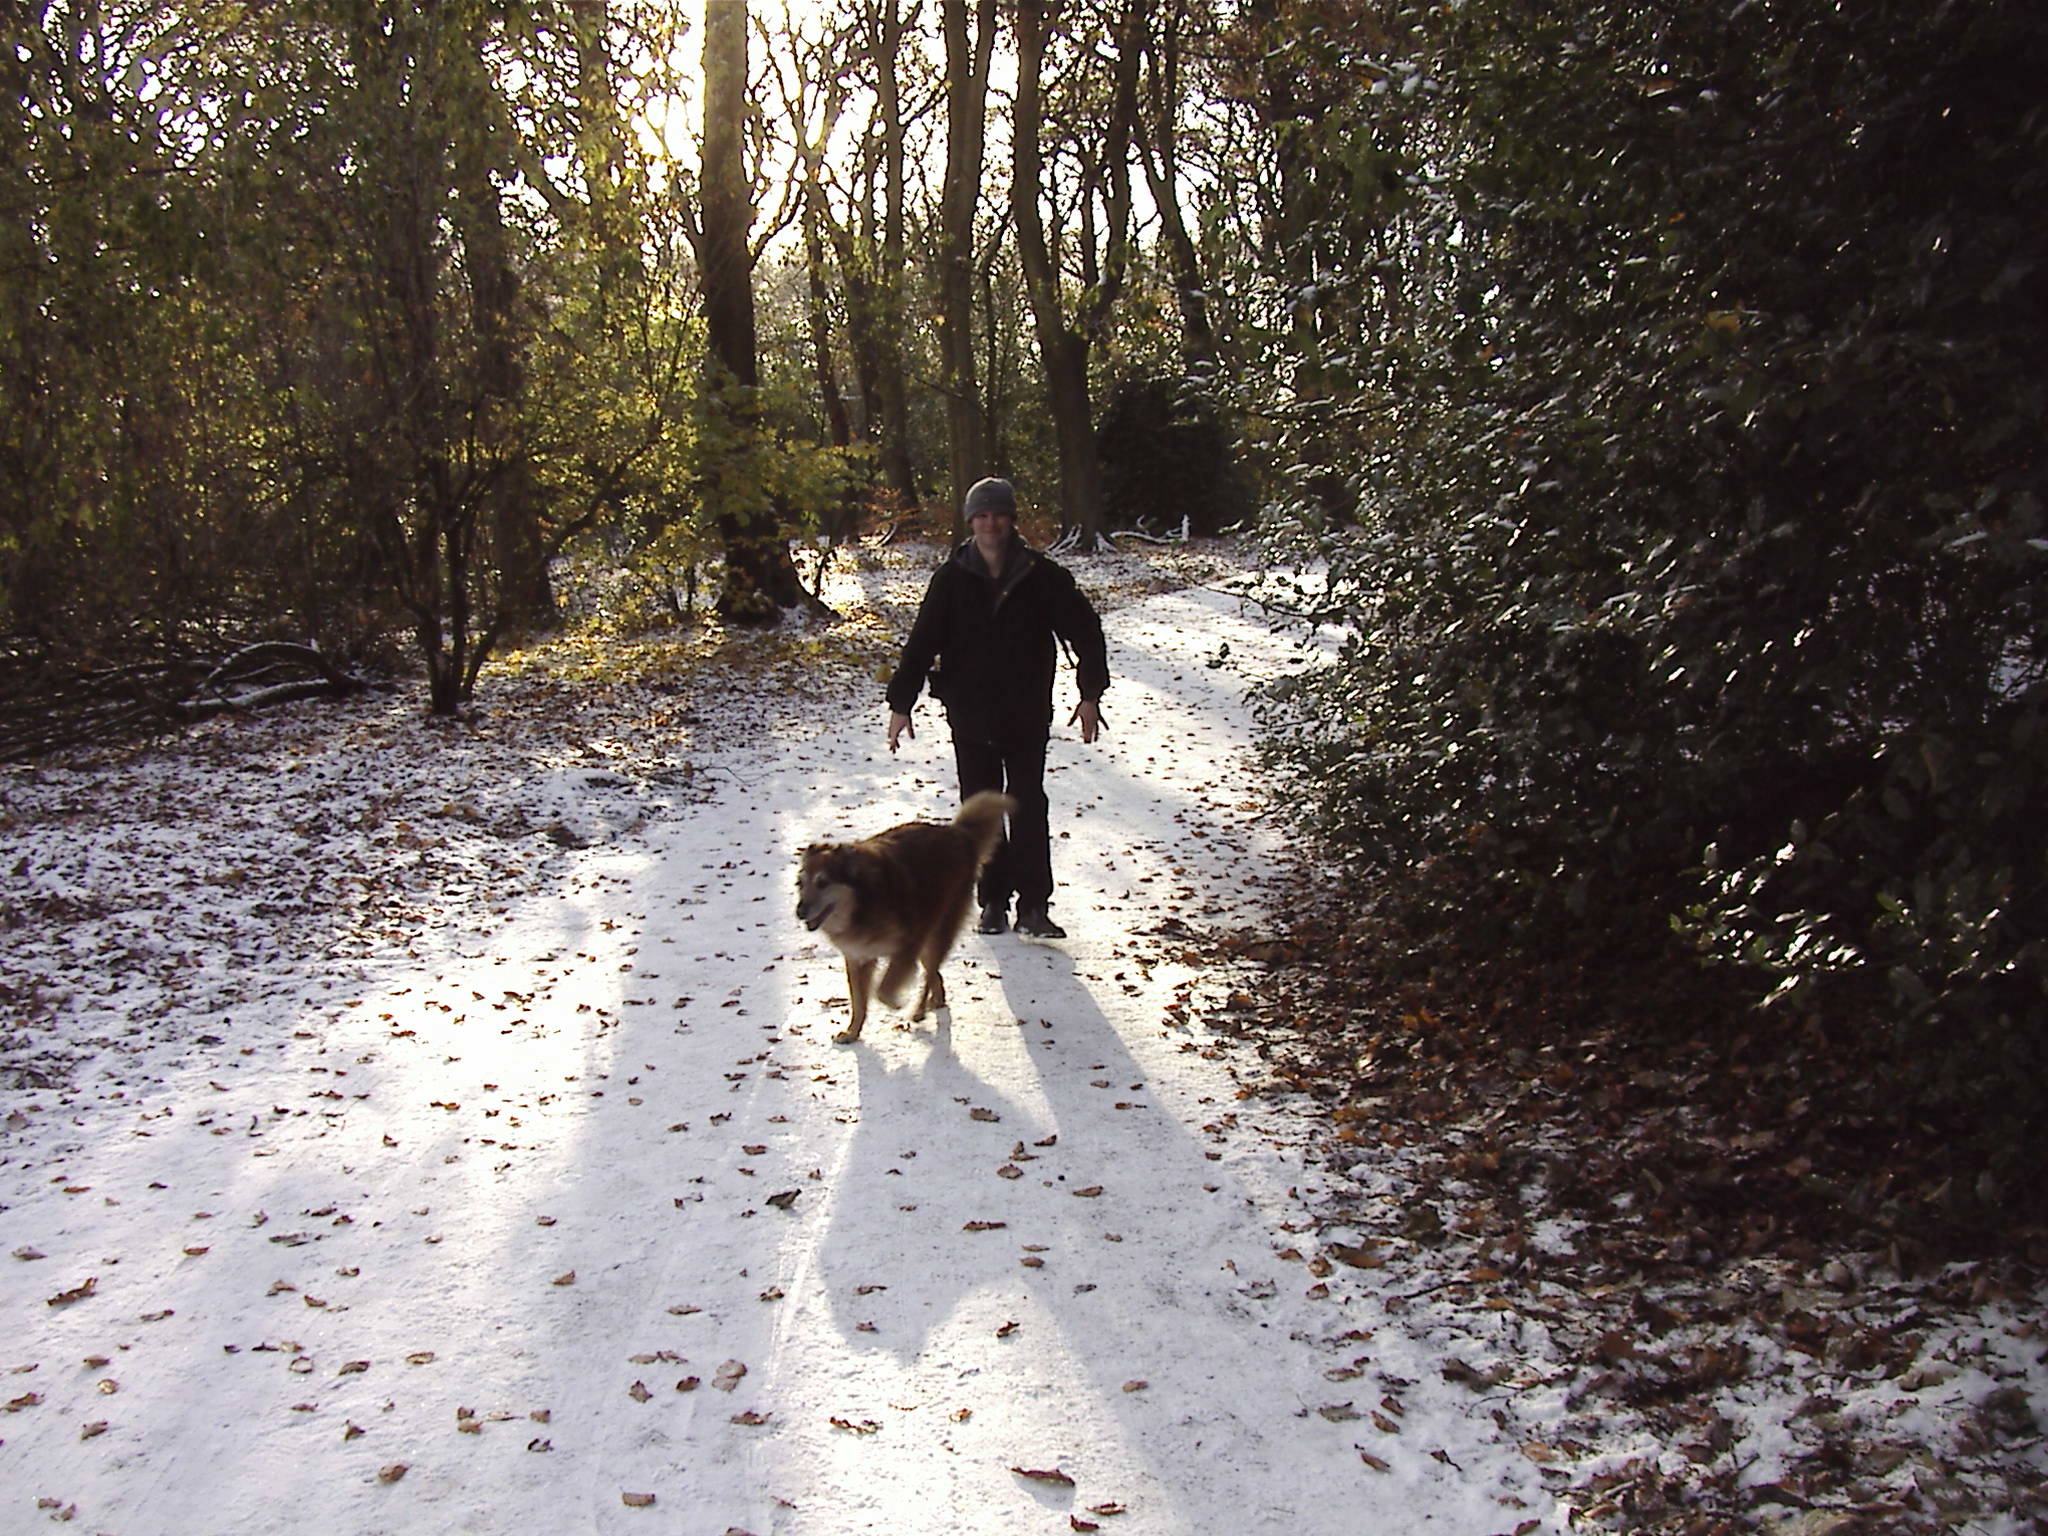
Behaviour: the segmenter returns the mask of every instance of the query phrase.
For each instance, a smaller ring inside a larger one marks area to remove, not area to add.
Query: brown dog
[[[1014,801],[996,792],[980,792],[966,801],[951,824],[911,821],[856,843],[810,845],[801,856],[797,915],[810,931],[822,931],[844,958],[849,987],[850,1023],[833,1038],[842,1044],[860,1039],[872,993],[894,1008],[915,966],[922,963],[925,980],[912,1020],[946,1004],[941,968],[972,905],[976,877],[993,850]],[[888,961],[878,986],[874,984],[876,964]]]

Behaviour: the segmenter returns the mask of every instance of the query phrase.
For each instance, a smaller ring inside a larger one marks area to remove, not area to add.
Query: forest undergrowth
[[[2017,1454],[2041,1436],[2035,1410],[2019,1387],[1993,1393],[1961,1427],[1949,1454],[1886,1432],[1849,1403],[1859,1393],[1916,1392],[1955,1368],[1922,1346],[1973,1311],[2010,1301],[2023,1316],[2048,1267],[2048,1221],[2038,1187],[2000,1190],[1965,1126],[1928,1117],[1895,1089],[1903,1064],[1873,1046],[1881,1013],[1848,994],[1794,1011],[1758,1009],[1754,978],[1700,964],[1667,929],[1650,922],[1540,953],[1462,949],[1413,913],[1420,884],[1433,902],[1482,899],[1447,872],[1328,881],[1305,858],[1272,930],[1216,939],[1217,958],[1264,961],[1270,974],[1209,1024],[1254,1049],[1265,1070],[1245,1094],[1316,1100],[1326,1120],[1320,1163],[1337,1174],[1405,1163],[1411,1182],[1404,1213],[1366,1263],[1398,1262],[1404,1248],[1452,1249],[1466,1266],[1452,1304],[1506,1306],[1550,1324],[1587,1367],[1569,1401],[1587,1417],[1557,1427],[1559,1462],[1606,1416],[1638,1416],[1686,1458],[1683,1474],[1643,1461],[1578,1477],[1569,1491],[1595,1525],[1636,1531],[1829,1533],[1968,1529],[1995,1510],[2039,1530],[2048,1499]],[[1803,1450],[1773,1482],[1745,1482],[1717,1397],[1802,1376],[1837,1385],[1799,1392],[1789,1431]],[[2038,1316],[2006,1330],[2033,1352],[2048,1330]],[[1472,1370],[1465,1385],[1484,1393],[1500,1374]]]

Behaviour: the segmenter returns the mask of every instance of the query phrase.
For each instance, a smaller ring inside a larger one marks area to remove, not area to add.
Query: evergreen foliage
[[[1216,407],[1192,379],[1132,377],[1119,385],[1106,410],[1097,435],[1107,514],[1112,526],[1139,526],[1162,532],[1178,529],[1185,518],[1194,533],[1212,535],[1243,522],[1254,510],[1249,484],[1234,462],[1234,439]]]
[[[2041,439],[2047,390],[2048,16],[2035,4],[1706,0],[1554,7],[1471,0],[1458,7],[1395,3],[1368,17],[1281,9],[1279,67],[1335,105],[1278,129],[1319,211],[1271,264],[1266,348],[1247,398],[1294,464],[1274,536],[1324,572],[1314,611],[1343,625],[1342,656],[1273,693],[1267,709],[1330,840],[1385,868],[1454,859],[1484,879],[1498,899],[1450,919],[1469,938],[1499,918],[1524,939],[1654,902],[1713,956],[1761,966],[1781,999],[1813,998],[1824,983],[1880,983],[1908,1089],[1968,1109],[2013,1168],[2039,1169],[2048,1150],[2048,626]]]

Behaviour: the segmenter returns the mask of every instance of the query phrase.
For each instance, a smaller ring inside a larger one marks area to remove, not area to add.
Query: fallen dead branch
[[[368,682],[313,645],[266,640],[242,647],[225,657],[190,654],[91,666],[35,659],[19,647],[0,655],[0,761],[29,760],[71,747],[108,743],[168,725],[314,697],[342,698],[365,691]]]

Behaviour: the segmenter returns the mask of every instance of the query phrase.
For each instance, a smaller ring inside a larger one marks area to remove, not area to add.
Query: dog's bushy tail
[[[963,830],[975,839],[977,868],[988,859],[1003,832],[1004,818],[1017,808],[1015,801],[1009,796],[993,791],[981,791],[965,801],[954,819],[954,826]]]

